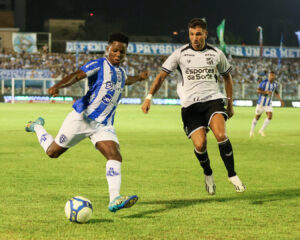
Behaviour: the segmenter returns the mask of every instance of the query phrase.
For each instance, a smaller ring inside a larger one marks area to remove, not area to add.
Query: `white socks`
[[[263,124],[263,125],[260,130],[263,131],[264,131],[264,130],[269,124],[271,120],[270,120],[267,118],[266,118]]]
[[[34,127],[35,132],[38,138],[39,142],[41,146],[44,150],[46,153],[48,148],[54,140],[52,136],[49,134],[47,132],[43,126],[38,124],[37,123]]]
[[[257,123],[257,121],[255,117],[252,122],[251,129],[251,130],[249,131],[254,132],[254,129]]]
[[[271,120],[270,120],[267,118],[266,118],[260,130],[260,131],[264,131],[265,128],[269,125]],[[250,132],[254,132],[254,129],[258,121],[254,118],[252,122],[251,128]]]
[[[108,184],[109,193],[110,197],[110,202],[120,195],[121,177],[121,162],[116,160],[108,160],[106,164],[106,176]]]

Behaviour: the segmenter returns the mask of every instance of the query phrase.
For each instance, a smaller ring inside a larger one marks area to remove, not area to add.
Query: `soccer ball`
[[[93,211],[93,209],[91,201],[86,198],[79,196],[75,196],[77,197],[74,197],[69,200],[68,201],[65,206],[65,212],[66,216],[71,222],[82,223],[86,223],[91,218]]]

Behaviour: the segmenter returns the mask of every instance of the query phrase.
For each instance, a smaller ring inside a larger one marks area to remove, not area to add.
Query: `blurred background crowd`
[[[233,58],[228,55],[228,59],[233,69],[231,73],[233,78],[234,84],[238,85],[247,84],[258,84],[261,80],[266,78],[268,71],[273,70],[277,73],[277,81],[288,86],[289,94],[296,95],[298,90],[298,84],[300,84],[300,64],[298,59],[282,59],[280,66],[277,59],[240,58]],[[53,78],[61,79],[67,75],[77,70],[82,65],[93,59],[101,58],[104,54],[79,54],[77,58],[75,54],[61,53],[55,53],[41,52],[36,54],[28,53],[4,52],[0,54],[0,69],[50,69]],[[136,75],[142,71],[147,70],[151,73],[148,80],[149,86],[161,68],[161,66],[167,57],[165,56],[131,55],[127,55],[123,65],[127,72],[131,76]],[[176,98],[176,86],[180,76],[174,71],[168,78],[168,97]],[[138,83],[134,86],[129,86],[128,96],[133,97],[143,97],[145,93],[145,83]],[[82,89],[76,89],[79,85],[75,85],[69,90],[69,95],[78,95],[83,94]],[[38,95],[40,90],[33,88],[26,91],[29,93]],[[160,89],[161,95],[164,95],[164,89]],[[221,84],[223,78],[218,77]],[[83,84],[79,84],[80,87],[83,88]],[[235,86],[238,88],[241,86]]]

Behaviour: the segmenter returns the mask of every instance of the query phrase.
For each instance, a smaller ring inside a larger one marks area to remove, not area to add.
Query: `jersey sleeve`
[[[263,81],[259,84],[258,88],[264,90],[265,88],[266,83],[267,82]]]
[[[225,75],[229,73],[232,69],[232,68],[229,63],[226,57],[222,51],[220,51],[220,60],[218,64],[217,63],[217,68],[219,72],[221,75]]]
[[[124,75],[125,80],[128,78],[127,73],[127,72],[122,66],[121,68]]]
[[[166,60],[163,64],[162,66],[162,70],[168,73],[168,74],[172,72],[172,71],[176,69],[179,63],[179,59],[180,53],[178,50],[175,50]]]
[[[87,77],[89,77],[97,73],[100,69],[100,65],[99,61],[95,60],[92,60],[80,67],[80,70],[84,71],[86,73]]]

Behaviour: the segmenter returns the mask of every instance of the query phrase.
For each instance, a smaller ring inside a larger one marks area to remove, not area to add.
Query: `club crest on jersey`
[[[109,104],[111,101],[112,100],[112,96],[110,94],[106,94],[102,99],[102,102],[106,104]]]
[[[60,143],[63,143],[67,141],[67,137],[63,134],[61,134],[59,140]]]
[[[207,64],[209,65],[213,65],[214,63],[213,58],[206,58]]]
[[[113,83],[110,81],[106,83],[105,89],[112,90],[113,90]]]
[[[187,59],[187,60],[188,65],[191,61],[190,59]]]

